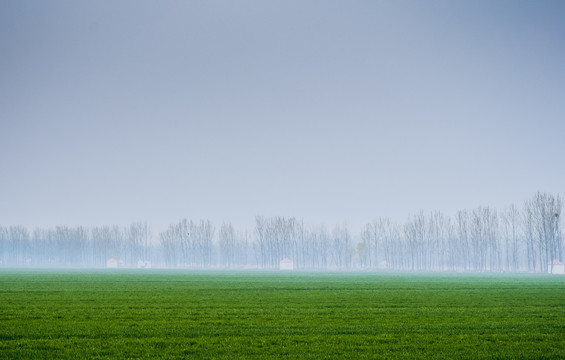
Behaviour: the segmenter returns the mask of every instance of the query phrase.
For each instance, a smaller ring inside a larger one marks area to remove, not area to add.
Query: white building
[[[109,268],[118,268],[118,261],[116,259],[112,258],[111,258],[107,260],[106,267]]]
[[[151,261],[145,260],[138,260],[137,264],[137,268],[145,268],[150,269],[151,267]]]
[[[293,261],[287,258],[286,258],[280,261],[280,270],[293,270],[294,268]]]
[[[564,263],[560,262],[560,261],[556,259],[554,260],[548,264],[548,273],[551,274],[565,274],[565,267]]]

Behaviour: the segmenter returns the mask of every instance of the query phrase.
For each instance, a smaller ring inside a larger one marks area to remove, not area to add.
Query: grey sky
[[[237,226],[252,226],[254,215],[297,216],[311,224],[347,222],[354,227],[380,216],[401,220],[418,211],[440,210],[451,216],[458,209],[487,205],[502,207],[526,200],[537,191],[564,194],[565,176],[563,137],[565,133],[565,1],[40,1],[0,0],[0,224],[35,226],[124,224],[145,219],[158,230],[183,217],[233,222]]]

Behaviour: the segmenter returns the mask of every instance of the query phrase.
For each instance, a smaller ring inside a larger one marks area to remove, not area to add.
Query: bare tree
[[[309,230],[306,235],[307,239],[308,253],[306,266],[313,268],[326,269],[330,262],[329,256],[330,252],[330,237],[327,230],[324,226],[321,226],[316,229]]]
[[[425,256],[425,244],[427,235],[426,230],[426,223],[425,218],[422,212],[409,218],[404,227],[404,234],[410,255],[410,264],[411,270],[425,270],[427,266],[427,259]]]
[[[519,225],[520,214],[515,205],[511,205],[502,215],[502,231],[505,247],[504,255],[505,253],[505,267],[506,271],[515,272],[519,270],[519,253],[520,249],[519,236]]]
[[[127,262],[131,265],[135,265],[139,261],[145,261],[149,260],[149,242],[151,235],[151,231],[147,222],[134,222],[129,227],[127,233]]]
[[[170,225],[168,229],[160,233],[160,244],[162,249],[163,259],[166,266],[171,267],[177,267],[181,265],[181,259],[180,252],[181,248],[180,243],[180,239],[176,229],[175,225]]]
[[[10,226],[8,229],[8,252],[10,253],[9,264],[17,266],[27,265],[32,261],[31,254],[31,249],[30,236],[29,232],[25,227],[21,226]]]
[[[199,267],[203,268],[208,267],[212,264],[213,248],[213,237],[216,230],[209,220],[201,220],[197,225],[191,221],[189,224],[189,232],[193,234],[194,263]]]
[[[553,260],[561,260],[562,250],[561,237],[559,231],[560,216],[562,208],[562,200],[560,196],[556,196],[544,193],[538,192],[531,200],[526,202],[525,206],[527,227],[530,232],[532,246],[535,242],[535,246],[539,264],[539,271],[545,271],[545,266],[550,265],[550,271],[553,271]]]
[[[380,244],[382,240],[383,234],[383,226],[382,219],[379,219],[365,225],[365,226],[361,233],[361,238],[363,246],[363,256],[362,264],[374,268],[378,267]]]
[[[9,254],[10,254],[9,249],[9,233],[8,229],[2,226],[0,226],[0,266],[4,266],[8,264]]]
[[[229,268],[233,267],[236,262],[236,245],[235,232],[232,225],[228,223],[224,223],[220,228],[219,235],[219,257],[221,266],[227,267]]]

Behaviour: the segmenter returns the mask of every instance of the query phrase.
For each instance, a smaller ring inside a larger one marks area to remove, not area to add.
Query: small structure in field
[[[145,260],[138,260],[137,264],[137,268],[143,268],[150,269],[151,267],[151,261]]]
[[[118,261],[116,259],[112,258],[108,259],[106,264],[106,268],[118,268]]]
[[[565,274],[565,267],[564,263],[556,259],[553,260],[553,261],[548,264],[548,273],[551,274]]]
[[[293,261],[287,258],[286,258],[280,261],[280,270],[294,270],[294,266]]]

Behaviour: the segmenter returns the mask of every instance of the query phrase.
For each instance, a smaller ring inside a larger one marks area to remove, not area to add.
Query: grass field
[[[395,358],[542,359],[565,359],[565,276],[498,276],[319,273],[214,272],[140,271],[4,271],[0,272],[0,359],[81,358],[182,358],[331,359]]]

